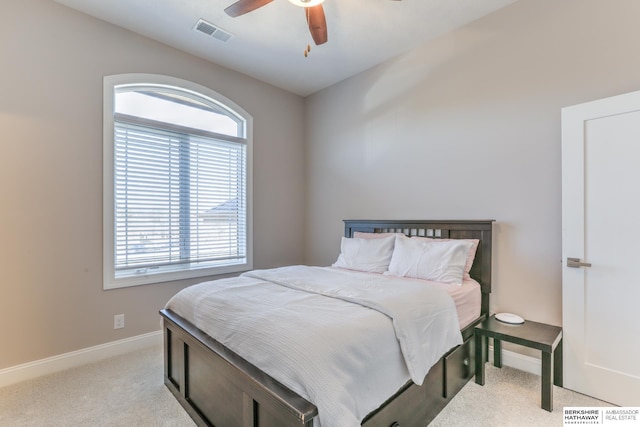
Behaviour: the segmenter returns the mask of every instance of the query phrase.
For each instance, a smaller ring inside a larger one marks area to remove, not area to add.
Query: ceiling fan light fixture
[[[316,6],[324,2],[324,0],[289,0],[291,3],[297,6],[304,7],[306,8]]]

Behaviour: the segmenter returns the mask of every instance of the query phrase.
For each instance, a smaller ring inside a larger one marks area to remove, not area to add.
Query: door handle
[[[568,257],[567,260],[567,267],[575,268],[584,267],[592,267],[591,263],[583,262],[581,262],[579,258],[574,258]]]

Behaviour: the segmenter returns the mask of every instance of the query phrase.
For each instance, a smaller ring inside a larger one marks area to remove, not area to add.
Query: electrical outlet
[[[114,329],[120,329],[125,327],[125,315],[123,314],[117,314],[119,315],[114,315]]]

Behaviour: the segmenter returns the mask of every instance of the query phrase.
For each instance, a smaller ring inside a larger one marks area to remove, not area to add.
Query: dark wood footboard
[[[164,330],[165,384],[198,425],[204,426],[237,427],[290,427],[298,426],[311,427],[313,418],[318,414],[317,407],[290,390],[251,364],[174,313],[168,310],[162,310]]]

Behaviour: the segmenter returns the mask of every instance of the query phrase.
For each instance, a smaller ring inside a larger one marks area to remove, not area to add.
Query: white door
[[[622,406],[640,406],[640,91],[570,107],[562,109],[562,193],[563,285],[564,387]],[[578,258],[578,263],[588,263],[592,266],[569,267],[568,258]]]

